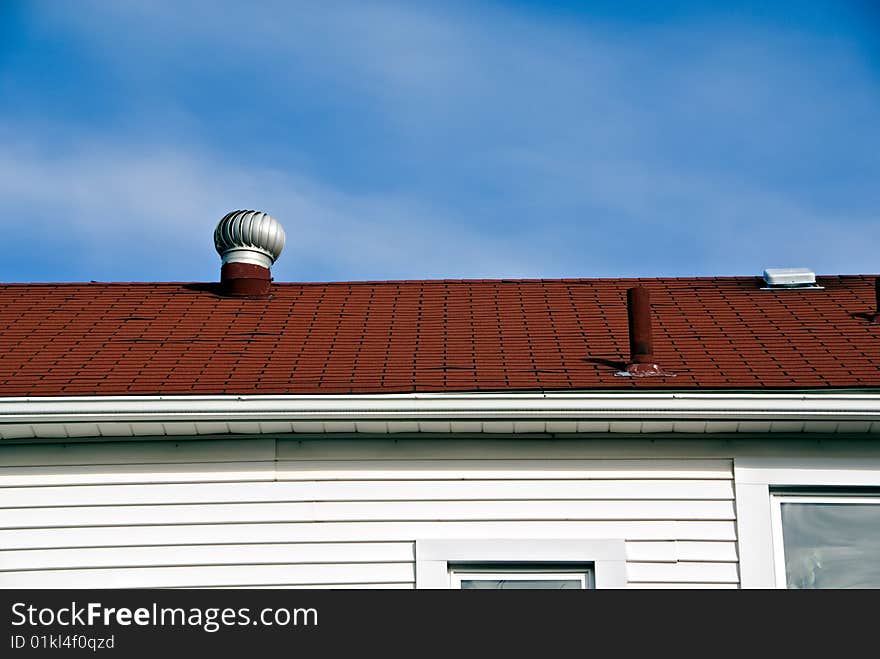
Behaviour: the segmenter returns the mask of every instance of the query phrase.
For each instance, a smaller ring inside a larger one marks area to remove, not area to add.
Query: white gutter
[[[880,394],[838,393],[590,393],[514,393],[504,394],[458,393],[372,395],[256,396],[169,396],[0,398],[0,424],[50,424],[54,423],[244,421],[324,421],[535,420],[712,420],[880,421]]]

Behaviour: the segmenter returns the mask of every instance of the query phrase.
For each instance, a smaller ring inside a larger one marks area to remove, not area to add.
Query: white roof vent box
[[[763,277],[766,285],[761,290],[794,289],[823,289],[816,282],[816,276],[814,272],[807,268],[768,268],[764,270]]]

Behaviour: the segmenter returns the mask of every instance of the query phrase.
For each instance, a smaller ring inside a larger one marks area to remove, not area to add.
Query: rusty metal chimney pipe
[[[637,364],[649,364],[654,362],[650,296],[649,291],[644,287],[639,286],[627,290],[627,303],[630,349],[630,363]]]
[[[263,297],[269,295],[272,280],[270,270],[254,264],[233,262],[221,265],[221,283],[223,294],[232,297]]]
[[[880,276],[875,279],[875,318],[880,317]]]
[[[627,302],[628,324],[630,347],[630,360],[625,370],[618,373],[618,375],[634,377],[667,376],[674,377],[675,374],[664,371],[655,361],[652,328],[652,316],[649,291],[646,287],[639,286],[627,289]]]
[[[873,311],[865,314],[856,314],[859,316],[867,319],[870,325],[880,325],[880,276],[875,279],[875,307]]]

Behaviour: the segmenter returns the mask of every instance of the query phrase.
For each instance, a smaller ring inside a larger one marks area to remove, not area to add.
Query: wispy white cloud
[[[42,228],[63,224],[100,272],[171,278],[213,278],[216,266],[208,235],[216,218],[235,206],[263,207],[284,220],[292,241],[276,275],[290,279],[439,276],[572,276],[757,273],[763,265],[807,265],[828,273],[877,270],[874,246],[880,238],[880,135],[874,127],[880,107],[879,80],[858,47],[838,34],[746,20],[624,24],[554,17],[506,5],[376,2],[292,2],[176,4],[83,1],[75,6],[49,2],[32,18],[48,35],[72,40],[117,83],[113,121],[98,129],[80,117],[43,117],[51,135],[64,134],[63,151],[39,136],[33,116],[5,116],[8,134],[0,139],[0,205],[25,211]],[[163,247],[171,265],[135,264]],[[123,239],[133,246],[127,257],[114,255],[113,246]],[[197,258],[192,245],[209,245]]]
[[[536,273],[539,265],[504,247],[504,237],[470,230],[450,220],[448,216],[408,198],[345,194],[301,175],[270,169],[245,168],[223,162],[222,157],[164,147],[133,152],[93,141],[62,157],[47,156],[30,147],[8,148],[0,153],[0,194],[8,211],[7,220],[24,238],[55,231],[66,237],[69,254],[59,253],[54,258],[67,258],[73,253],[99,277],[100,273],[116,273],[135,279],[152,269],[160,269],[176,279],[216,279],[218,259],[212,248],[211,231],[221,216],[233,208],[261,208],[279,216],[289,233],[287,247],[275,270],[277,279],[315,279],[315,274],[349,272],[352,278],[472,277]],[[46,218],[36,226],[15,219],[35,216]]]

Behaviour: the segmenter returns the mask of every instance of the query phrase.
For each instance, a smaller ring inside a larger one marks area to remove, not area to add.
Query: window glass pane
[[[880,588],[880,503],[805,503],[781,502],[781,511],[787,584],[791,588]]]
[[[497,564],[486,564],[458,568],[454,566],[450,568],[450,582],[453,588],[471,589],[593,589],[592,567],[584,565],[555,565],[551,566],[506,564],[502,566]]]
[[[584,584],[579,580],[575,580],[507,579],[461,579],[461,589],[582,589]]]

